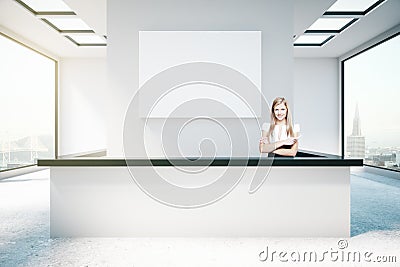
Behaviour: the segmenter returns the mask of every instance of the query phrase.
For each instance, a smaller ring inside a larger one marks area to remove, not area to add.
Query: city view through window
[[[56,62],[49,58],[36,52],[1,34],[0,35],[0,113],[0,171],[19,167],[34,164],[37,158],[54,158],[55,114],[55,71]]]
[[[351,158],[363,158],[366,165],[371,165],[400,171],[400,110],[399,106],[400,96],[400,37],[399,35],[344,61],[344,110],[345,156]]]

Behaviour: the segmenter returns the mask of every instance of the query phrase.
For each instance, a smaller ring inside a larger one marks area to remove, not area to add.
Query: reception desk
[[[362,166],[362,160],[346,159],[336,156],[312,152],[300,151],[295,158],[224,158],[187,160],[183,159],[135,159],[83,158],[48,160],[38,160],[38,166],[50,166],[50,217],[51,237],[350,237],[350,166]],[[193,169],[208,165],[208,170],[203,182],[212,181],[215,174],[216,178],[223,168],[229,168],[231,175],[243,175],[239,183],[225,196],[212,204],[191,208],[176,207],[162,203],[144,193],[132,177],[129,169],[134,169],[135,174],[145,178],[154,175],[154,171],[172,177],[173,182],[185,181],[189,187],[198,185],[187,172],[176,173],[176,168],[181,166]],[[249,194],[249,187],[254,177],[255,170],[268,172],[268,176],[255,193]]]

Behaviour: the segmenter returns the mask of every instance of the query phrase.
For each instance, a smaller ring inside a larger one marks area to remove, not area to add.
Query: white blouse
[[[272,135],[271,137],[270,135],[270,140],[271,144],[273,142],[280,141],[284,140],[288,138],[286,129],[286,125],[275,125],[274,131]],[[296,133],[300,133],[300,125],[298,124],[294,124],[293,127],[293,132]],[[263,123],[262,128],[263,131],[267,131],[268,132],[270,127],[270,123]]]

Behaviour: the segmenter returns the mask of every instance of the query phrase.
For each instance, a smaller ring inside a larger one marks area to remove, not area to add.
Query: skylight
[[[104,37],[96,35],[97,34],[68,34],[66,37],[71,41],[75,43],[79,46],[104,46],[106,45],[106,41]]]
[[[372,10],[376,8],[387,0],[337,0],[330,8],[307,29],[304,32],[301,36],[294,41],[294,46],[322,46],[351,26],[357,21],[367,15]]]
[[[106,46],[107,44],[105,35],[101,36],[95,34],[94,30],[90,27],[80,18],[76,14],[63,0],[14,0],[18,3],[36,17],[36,18],[41,20],[47,24],[52,28],[63,35],[77,46]]]
[[[45,13],[48,14],[60,14],[58,13],[69,14],[74,15],[75,14],[72,9],[61,0],[15,0],[18,2],[26,8],[36,15]]]
[[[321,46],[334,37],[333,35],[326,34],[322,34],[318,35],[314,34],[316,35],[302,35],[297,38],[294,42],[294,45],[297,46]]]
[[[72,17],[70,18],[47,18],[46,20],[58,29],[58,30],[63,31],[87,31],[92,29],[81,19],[76,17]]]
[[[379,4],[379,2],[383,2],[384,1],[370,0],[350,0],[352,1],[346,0],[338,0],[326,11],[329,12],[347,12],[351,13],[352,12],[356,13],[360,12],[362,13],[366,12],[369,8],[374,6],[375,4]]]
[[[350,23],[355,19],[352,18],[319,18],[306,30],[309,31],[326,31],[339,32],[345,28]]]

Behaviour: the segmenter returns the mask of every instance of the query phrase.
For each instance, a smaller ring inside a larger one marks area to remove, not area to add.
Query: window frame
[[[37,53],[42,56],[46,57],[46,58],[51,60],[54,62],[55,70],[55,82],[54,86],[55,98],[54,106],[55,110],[54,115],[54,123],[55,127],[54,132],[54,159],[58,159],[59,155],[58,154],[58,139],[59,141],[58,132],[58,97],[59,69],[59,61],[56,59],[30,46],[6,33],[2,30],[0,30],[0,36],[1,36],[8,39],[12,41],[18,45],[20,45],[32,51]],[[38,164],[34,163],[36,164],[31,164],[3,170],[0,170],[0,174],[5,172],[18,170],[23,168],[35,166]]]
[[[340,97],[341,101],[340,106],[341,106],[340,111],[340,122],[341,120],[340,127],[341,125],[340,134],[341,140],[340,144],[341,150],[341,154],[342,158],[345,158],[345,146],[344,117],[345,113],[344,102],[345,101],[344,96],[345,89],[344,82],[344,62],[359,55],[390,40],[400,35],[400,31],[399,27],[395,27],[394,32],[383,34],[385,36],[379,36],[376,40],[369,44],[363,47],[356,49],[357,51],[351,52],[346,55],[339,58],[340,74]],[[378,170],[392,171],[393,172],[400,173],[400,170],[396,170],[367,164],[362,164],[365,166],[374,168]]]

